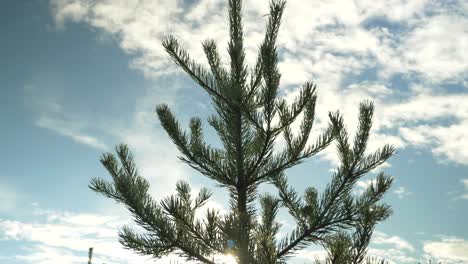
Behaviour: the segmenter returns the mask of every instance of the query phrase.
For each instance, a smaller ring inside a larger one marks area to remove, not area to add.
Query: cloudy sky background
[[[226,1],[218,0],[111,0],[6,1],[0,10],[0,80],[2,93],[0,97],[1,145],[6,146],[0,154],[0,263],[85,263],[88,247],[95,247],[95,263],[146,263],[150,260],[123,250],[117,242],[117,229],[132,220],[121,206],[91,192],[86,186],[92,177],[108,177],[98,160],[99,155],[121,142],[127,143],[134,152],[141,174],[150,180],[155,197],[159,198],[171,193],[178,179],[188,180],[195,190],[213,184],[177,161],[177,151],[161,128],[153,110],[157,103],[168,103],[185,125],[193,114],[204,118],[213,112],[208,97],[169,60],[160,43],[163,36],[169,33],[176,35],[194,58],[206,65],[200,42],[208,38],[217,39],[221,51],[225,51],[228,38]],[[376,109],[370,151],[386,143],[396,145],[398,153],[380,168],[395,177],[395,183],[385,199],[394,209],[394,215],[377,227],[369,254],[389,259],[393,263],[411,263],[432,258],[449,264],[468,262],[468,28],[468,1],[449,0],[318,1],[290,0],[287,5],[278,42],[280,55],[281,95],[293,99],[302,83],[310,79],[318,84],[317,132],[326,125],[327,112],[339,109],[344,113],[350,131],[354,131],[359,101],[373,99]],[[336,165],[335,149],[330,146],[326,151],[287,173],[300,193],[310,184],[322,189],[330,179],[331,171]],[[244,1],[245,43],[248,62],[252,65],[264,33],[268,1]],[[300,251],[290,263],[305,263],[324,252],[317,246]],[[211,205],[223,209],[226,193],[216,189]],[[366,187],[375,174],[370,174],[357,184],[356,192]],[[284,224],[283,233],[291,229],[286,211],[279,215]],[[206,124],[207,135],[215,135]],[[274,191],[265,185],[261,191]],[[171,256],[158,262],[167,263]]]

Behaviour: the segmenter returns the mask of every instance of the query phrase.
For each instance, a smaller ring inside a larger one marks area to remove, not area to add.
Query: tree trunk
[[[249,264],[249,222],[247,210],[247,192],[245,186],[240,185],[238,191],[238,201],[237,208],[239,212],[239,222],[238,247],[238,260],[239,260],[238,264]]]

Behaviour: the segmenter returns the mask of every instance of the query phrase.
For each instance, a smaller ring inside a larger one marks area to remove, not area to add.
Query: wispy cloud
[[[97,138],[79,131],[76,127],[77,123],[70,120],[55,118],[49,116],[42,116],[36,121],[36,125],[40,127],[49,129],[62,135],[68,137],[77,142],[83,144],[103,150],[107,150],[107,146]]]
[[[412,192],[408,191],[404,186],[400,186],[392,192],[395,194],[396,194],[399,199],[402,199],[412,194]]]
[[[464,193],[460,196],[461,199],[465,199],[468,200],[468,179],[464,179],[460,180],[463,185],[464,189]]]
[[[105,137],[107,142],[113,142],[112,145],[116,145],[122,142],[128,144],[135,157],[140,174],[151,182],[151,192],[158,198],[162,198],[173,190],[176,182],[183,179],[187,180],[190,174],[187,167],[178,160],[178,151],[164,131],[160,127],[154,109],[155,104],[163,102],[173,104],[175,92],[181,87],[179,80],[171,80],[155,84],[146,89],[144,96],[136,100],[135,107],[124,113],[112,114],[88,112],[79,108],[66,107],[66,99],[59,96],[65,87],[56,89],[60,91],[50,90],[40,93],[38,87],[31,85],[25,88],[27,99],[33,109],[35,116],[35,125],[42,128],[48,129],[78,143],[95,148],[102,151],[113,151],[113,148],[101,140]],[[99,175],[109,179],[105,175]]]
[[[17,206],[18,201],[20,197],[16,190],[13,187],[6,183],[1,180],[0,181],[0,212],[9,212]]]
[[[30,110],[34,113],[35,125],[42,128],[48,129],[62,136],[69,138],[78,143],[102,150],[106,150],[107,148],[106,144],[91,132],[96,130],[96,120],[89,122],[83,117],[71,111],[63,106],[62,98],[59,95],[61,90],[56,87],[54,88],[48,87],[46,88],[35,85],[26,85],[24,88],[25,100],[26,104],[31,108]]]

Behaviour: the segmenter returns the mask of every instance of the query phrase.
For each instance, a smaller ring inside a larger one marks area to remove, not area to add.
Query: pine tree
[[[214,39],[202,43],[210,67],[210,71],[193,60],[173,36],[167,36],[162,44],[174,61],[211,97],[216,113],[208,118],[208,122],[216,131],[222,144],[222,149],[214,148],[204,141],[201,118],[191,118],[188,131],[184,131],[166,104],[158,105],[156,111],[162,126],[180,151],[182,161],[223,187],[229,194],[229,213],[223,214],[209,208],[203,218],[195,217],[195,212],[209,200],[212,192],[202,188],[196,197],[192,197],[189,183],[177,182],[176,193],[158,202],[148,194],[149,182],[139,175],[128,147],[122,144],[116,147],[117,157],[111,153],[102,154],[101,161],[112,177],[112,183],[95,177],[91,182],[89,188],[125,205],[132,214],[136,222],[144,231],[138,232],[128,227],[122,228],[119,234],[123,247],[158,258],[173,251],[188,259],[204,263],[214,263],[212,256],[231,252],[239,264],[262,264],[283,263],[298,250],[312,244],[323,245],[329,253],[326,263],[364,263],[367,247],[375,225],[390,216],[390,206],[379,202],[391,185],[393,179],[382,172],[361,196],[352,193],[355,183],[364,175],[388,159],[394,152],[394,147],[386,145],[369,155],[365,154],[374,110],[373,104],[367,100],[360,104],[357,131],[351,143],[341,113],[329,113],[329,126],[312,144],[308,143],[314,120],[317,97],[315,83],[306,82],[291,105],[278,96],[280,77],[276,41],[285,2],[278,0],[271,1],[265,37],[260,46],[255,66],[251,68],[246,67],[240,0],[229,0],[230,40],[228,44],[230,67],[223,66]],[[288,184],[285,171],[323,150],[334,141],[341,161],[321,195],[314,187],[308,187],[302,197]],[[285,207],[296,222],[295,230],[278,241],[279,224],[276,217],[281,207]],[[278,196],[256,193],[261,183],[272,183],[278,190]],[[281,136],[285,139],[285,150],[274,151],[275,140]],[[298,133],[293,133],[292,125],[296,120],[301,123]]]

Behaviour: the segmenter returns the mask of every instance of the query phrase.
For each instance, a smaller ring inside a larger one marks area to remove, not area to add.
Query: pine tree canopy
[[[213,209],[207,209],[203,217],[195,217],[196,213],[210,198],[211,192],[204,188],[193,198],[188,182],[179,182],[176,186],[176,193],[160,201],[153,199],[148,192],[149,182],[139,174],[128,147],[122,144],[116,147],[116,154],[108,153],[102,155],[101,161],[113,179],[109,182],[97,177],[90,182],[90,189],[125,205],[143,231],[138,232],[126,226],[120,230],[120,241],[124,247],[157,258],[173,252],[187,259],[202,263],[215,263],[212,256],[231,253],[239,264],[263,264],[284,263],[299,250],[312,244],[323,245],[329,254],[324,263],[370,263],[365,254],[375,225],[392,214],[390,207],[380,201],[392,183],[392,178],[381,172],[362,194],[351,192],[357,181],[367,173],[387,160],[396,151],[388,144],[369,155],[366,151],[375,106],[369,101],[360,103],[357,130],[352,138],[348,134],[341,112],[329,113],[328,128],[314,140],[309,140],[314,121],[317,98],[316,85],[306,81],[293,103],[277,96],[280,79],[276,42],[281,19],[286,1],[275,0],[271,2],[264,40],[260,45],[255,65],[251,68],[246,66],[240,0],[229,0],[229,67],[222,65],[215,40],[207,40],[202,43],[209,65],[209,70],[194,61],[173,36],[167,36],[163,41],[163,46],[170,56],[211,98],[216,113],[208,118],[208,124],[215,128],[223,148],[214,148],[205,142],[201,118],[190,119],[188,131],[184,131],[166,104],[156,106],[156,112],[162,126],[179,150],[181,160],[225,189],[230,196],[228,213],[223,214]],[[319,193],[315,187],[308,187],[301,196],[288,183],[285,171],[320,152],[332,143],[335,143],[340,163],[333,173],[330,183]],[[286,208],[297,226],[285,237],[279,238],[280,224],[276,218],[280,208]],[[271,183],[278,191],[277,195],[257,193],[258,188],[261,183]],[[274,150],[275,139],[284,137],[285,147],[280,151]],[[299,131],[293,131],[292,124],[300,121]]]

